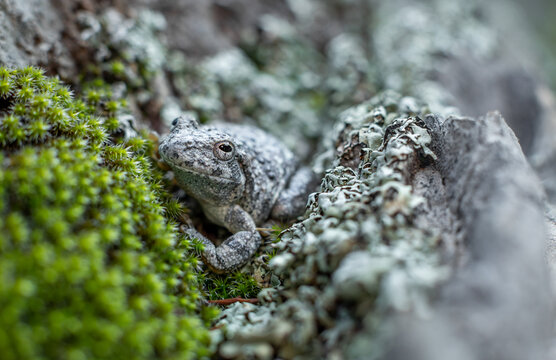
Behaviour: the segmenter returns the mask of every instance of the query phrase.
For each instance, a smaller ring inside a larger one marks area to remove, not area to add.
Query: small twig
[[[254,229],[260,232],[264,231],[265,232],[272,232],[275,230],[271,228],[256,228]]]
[[[229,305],[238,302],[255,304],[259,302],[259,300],[255,298],[256,299],[245,299],[237,297],[235,298],[216,300],[208,300],[208,303],[212,304],[223,305]]]
[[[212,331],[220,329],[224,327],[224,324],[219,324],[221,325],[212,326],[214,327],[210,328],[210,331]]]

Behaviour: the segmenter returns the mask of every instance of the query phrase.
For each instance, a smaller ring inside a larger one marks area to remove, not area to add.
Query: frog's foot
[[[220,246],[216,246],[208,239],[194,229],[188,229],[186,233],[195,238],[204,245],[204,249],[201,254],[203,260],[211,270],[217,273],[222,273],[234,270],[245,264],[253,255],[257,250],[260,245],[262,240],[260,234],[256,231],[241,231],[234,234],[223,242]]]
[[[318,180],[315,174],[307,167],[302,167],[292,176],[287,188],[282,191],[271,212],[271,218],[279,220],[286,220],[294,218],[302,214],[306,206],[308,196],[311,192],[316,190]]]

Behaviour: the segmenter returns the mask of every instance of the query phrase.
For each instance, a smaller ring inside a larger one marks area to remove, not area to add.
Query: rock
[[[61,63],[71,63],[69,52],[62,43],[62,33],[64,25],[61,15],[50,2],[38,0],[22,1],[13,1],[8,0],[0,2],[0,26],[1,30],[0,37],[0,63],[9,66],[24,66],[32,64],[41,64],[45,66],[49,66],[49,60],[59,59]]]
[[[458,225],[454,228],[465,249],[464,258],[451,281],[444,286],[434,305],[434,314],[430,319],[415,322],[404,319],[399,325],[403,332],[396,336],[396,348],[385,357],[404,359],[410,351],[416,359],[442,359],[442,353],[430,352],[444,344],[451,344],[451,358],[501,358],[508,359],[543,358],[550,335],[552,320],[546,317],[553,305],[548,287],[549,279],[544,263],[544,250],[546,239],[541,186],[521,152],[516,138],[498,113],[489,113],[485,118],[475,119],[452,117],[443,122],[434,117],[428,117],[427,122],[433,131],[433,148],[438,155],[436,167],[443,180],[446,201],[442,208],[456,214]],[[439,191],[431,187],[430,192]]]

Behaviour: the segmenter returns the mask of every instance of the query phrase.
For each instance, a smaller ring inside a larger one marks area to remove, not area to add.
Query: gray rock
[[[498,113],[490,113],[485,117],[477,120],[465,118],[450,118],[442,123],[436,117],[428,117],[427,122],[433,133],[433,148],[439,156],[435,167],[443,179],[445,202],[442,208],[453,213],[458,220],[458,226],[451,228],[461,240],[466,254],[448,284],[442,288],[440,295],[434,303],[434,315],[427,320],[401,319],[399,325],[402,332],[398,334],[391,351],[386,357],[392,359],[404,359],[410,351],[415,359],[445,359],[445,350],[450,349],[450,358],[505,359],[544,358],[551,333],[553,303],[548,286],[550,282],[544,260],[544,250],[546,239],[542,198],[542,187],[521,152],[516,138]],[[433,198],[439,189],[429,188]]]
[[[64,63],[71,62],[68,51],[62,43],[62,32],[64,28],[64,22],[60,14],[49,1],[35,0],[22,1],[10,0],[2,0],[0,4],[0,56],[0,63],[9,66],[25,66],[31,64],[41,64],[48,67],[50,59],[63,58],[58,61]]]

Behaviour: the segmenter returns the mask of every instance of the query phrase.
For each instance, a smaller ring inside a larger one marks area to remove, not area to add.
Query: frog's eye
[[[230,160],[234,157],[235,153],[235,148],[232,142],[228,141],[220,141],[215,144],[213,150],[216,157],[221,160],[226,161]]]
[[[176,126],[178,123],[180,119],[179,117],[177,118],[176,118],[172,121],[171,125],[174,126]]]

